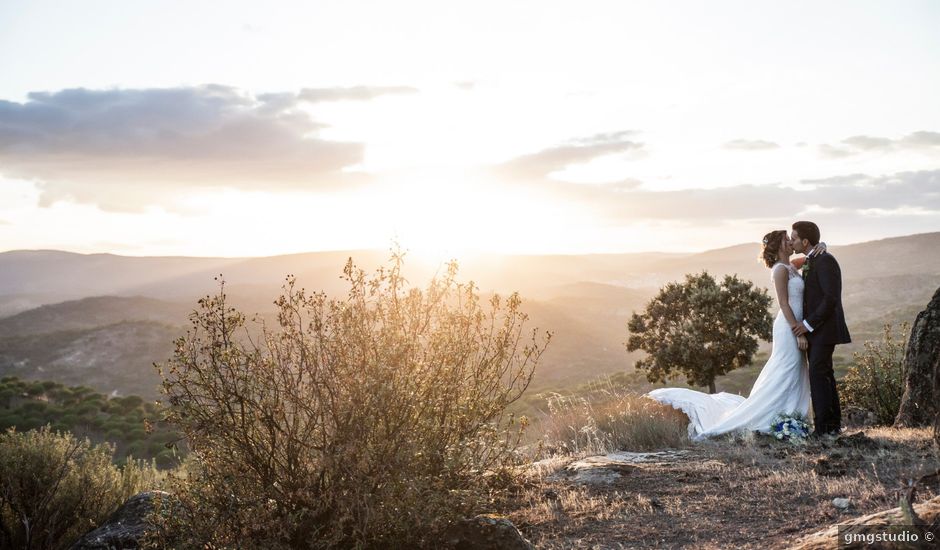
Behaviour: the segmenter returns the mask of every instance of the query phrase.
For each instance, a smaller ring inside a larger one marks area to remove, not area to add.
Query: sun
[[[560,244],[566,244],[566,224],[586,226],[587,220],[562,202],[534,193],[531,189],[506,185],[466,176],[441,174],[433,177],[414,178],[394,183],[395,192],[386,197],[387,220],[379,217],[372,222],[376,233],[388,235],[416,255],[429,260],[472,257],[487,253],[512,254],[554,249]]]

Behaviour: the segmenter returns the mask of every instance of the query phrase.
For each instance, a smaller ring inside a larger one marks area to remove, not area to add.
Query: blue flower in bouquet
[[[770,433],[775,439],[783,441],[784,440],[795,443],[804,441],[809,436],[809,427],[802,415],[793,413],[789,414],[781,414],[776,417],[771,424],[770,429]]]

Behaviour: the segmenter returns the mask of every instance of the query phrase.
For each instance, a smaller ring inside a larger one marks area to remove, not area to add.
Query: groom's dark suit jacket
[[[814,330],[807,335],[812,344],[823,345],[850,344],[851,338],[845,320],[841,298],[842,285],[841,270],[835,258],[827,252],[807,258],[808,271],[804,274],[804,319]]]

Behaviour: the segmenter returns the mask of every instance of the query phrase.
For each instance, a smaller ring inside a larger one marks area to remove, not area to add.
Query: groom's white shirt
[[[814,245],[806,255],[806,261],[808,261],[811,256],[816,252],[816,246]],[[803,323],[808,330],[808,331],[812,332],[814,330],[812,326],[805,320],[803,320]]]

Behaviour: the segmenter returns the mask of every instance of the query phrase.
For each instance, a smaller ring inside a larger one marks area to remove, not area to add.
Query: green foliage
[[[77,538],[103,521],[127,498],[153,483],[155,476],[154,468],[132,461],[120,468],[112,464],[113,447],[106,445],[92,445],[88,439],[80,440],[68,433],[56,433],[45,427],[38,430],[23,432],[10,429],[0,435],[0,548],[53,549],[68,548]]]
[[[691,386],[708,386],[711,393],[715,393],[715,378],[732,370],[749,364],[758,348],[758,339],[770,340],[772,333],[772,318],[767,310],[772,300],[765,290],[754,287],[753,283],[728,275],[720,285],[705,271],[696,275],[686,275],[685,283],[668,283],[647,305],[645,311],[633,314],[628,324],[630,335],[627,345],[627,351],[644,350],[648,355],[636,362],[636,367],[647,371],[647,379],[651,382],[666,382],[669,378],[684,374]]]
[[[349,260],[342,276],[351,285],[345,300],[328,299],[324,293],[308,294],[289,276],[278,305],[278,328],[263,327],[261,337],[249,338],[243,315],[227,305],[223,287],[217,296],[204,298],[191,317],[193,329],[177,342],[176,355],[161,371],[169,404],[169,419],[185,431],[191,450],[188,482],[180,481],[173,491],[180,499],[182,512],[170,516],[164,528],[173,545],[252,548],[411,547],[433,544],[428,539],[449,520],[482,508],[495,491],[505,488],[521,458],[516,449],[526,424],[503,411],[523,394],[551,335],[540,343],[533,328],[530,340],[521,335],[526,316],[515,293],[506,300],[494,295],[487,308],[481,305],[473,284],[455,283],[456,263],[452,261],[443,279],[433,278],[426,290],[408,289],[400,272],[402,255],[395,253],[390,267],[368,277]]]
[[[900,327],[901,339],[894,337],[891,324],[885,324],[881,342],[865,341],[863,352],[854,354],[855,364],[850,367],[841,384],[840,393],[845,402],[874,412],[879,424],[892,425],[898,413],[905,387],[906,367],[904,359],[910,327],[909,323],[902,323]]]
[[[110,400],[86,387],[66,387],[53,381],[27,381],[12,377],[5,377],[0,383],[0,431],[13,427],[22,433],[49,424],[60,430],[89,436],[94,440],[106,440],[116,445],[115,461],[125,461],[130,455],[148,460],[154,458],[162,451],[164,442],[181,440],[181,435],[166,424],[156,422],[161,415],[159,408],[153,403],[144,401],[138,396],[119,397]],[[152,453],[150,442],[157,442],[161,448],[157,453]],[[160,465],[168,464],[166,460],[161,460]]]

